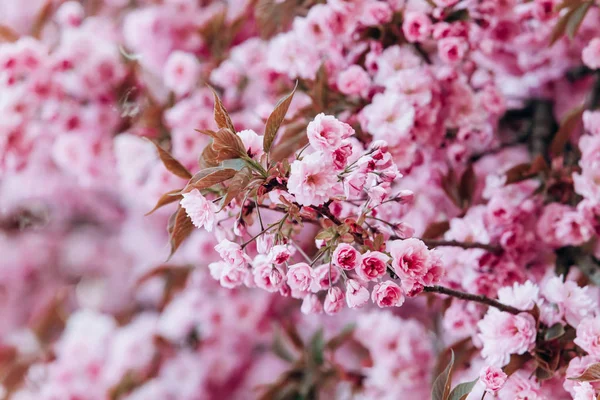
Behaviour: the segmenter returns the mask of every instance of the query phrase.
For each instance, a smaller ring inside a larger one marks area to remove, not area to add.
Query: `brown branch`
[[[487,244],[480,243],[476,242],[462,242],[451,240],[449,241],[445,240],[425,239],[421,239],[427,246],[431,248],[438,247],[459,247],[465,249],[481,249],[497,254],[502,252],[502,248],[498,246]]]
[[[318,207],[312,207],[316,212],[323,217],[327,218],[335,224],[339,226],[344,223],[338,219],[329,209],[330,202],[328,202]],[[352,233],[353,237],[354,237],[355,241],[361,245],[365,243],[363,239],[362,236],[356,233]]]
[[[524,312],[514,307],[506,305],[495,300],[482,295],[476,295],[455,290],[441,286],[425,286],[423,292],[444,294],[445,295],[468,301],[472,301],[499,309],[501,311],[510,313],[516,315]]]

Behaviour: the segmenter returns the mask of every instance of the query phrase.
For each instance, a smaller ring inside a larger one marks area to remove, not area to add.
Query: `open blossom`
[[[535,342],[536,336],[536,325],[533,316],[527,313],[523,313],[515,315],[492,308],[490,308],[484,317],[478,324],[480,331],[479,337],[483,345],[481,353],[482,355],[490,365],[501,367],[508,363],[511,354],[523,354],[531,349]]]
[[[245,253],[239,244],[230,241],[225,239],[215,246],[215,250],[216,250],[224,261],[229,264],[233,266],[242,267],[251,261],[250,257]]]
[[[303,300],[301,307],[301,312],[304,314],[318,314],[323,312],[323,305],[315,294],[308,294]]]
[[[313,279],[313,270],[308,264],[304,263],[299,263],[288,267],[287,278],[287,283],[292,290],[297,290],[302,292],[307,291],[310,289]]]
[[[380,307],[397,307],[401,306],[404,302],[404,296],[401,288],[395,283],[391,281],[386,281],[376,285],[373,289],[372,294],[372,301]]]
[[[588,382],[578,382],[574,388],[575,396],[574,394],[573,400],[596,400],[596,394],[594,389],[592,385]]]
[[[404,34],[406,38],[409,42],[421,42],[427,38],[430,32],[432,26],[431,21],[427,15],[423,13],[417,12],[409,12],[405,14],[403,23],[402,28]]]
[[[272,292],[277,292],[285,282],[283,272],[279,268],[267,263],[254,267],[253,271],[254,277],[254,281],[256,286],[267,291]]]
[[[362,255],[362,259],[360,264],[355,269],[356,274],[362,279],[366,281],[374,281],[386,274],[387,264],[390,259],[386,254],[375,251],[369,251]]]
[[[559,316],[572,326],[577,327],[582,319],[588,319],[595,314],[597,306],[597,302],[591,295],[589,287],[579,287],[576,282],[568,280],[564,281],[561,277],[552,277],[545,282],[541,291],[544,297],[554,308],[558,308]]]
[[[485,385],[487,392],[495,393],[502,388],[507,379],[506,373],[500,368],[491,366],[488,366],[482,370],[480,374],[480,378],[481,382]]]
[[[352,65],[338,75],[337,80],[337,86],[341,93],[348,95],[357,95],[365,97],[367,96],[371,85],[371,80],[369,74],[361,67],[357,65]]]
[[[183,194],[183,198],[180,202],[181,205],[185,210],[195,227],[200,228],[204,227],[207,231],[211,232],[213,228],[215,220],[215,215],[218,210],[218,208],[212,201],[208,200],[202,195],[198,189],[195,189],[191,191]]]
[[[582,60],[586,66],[592,69],[600,69],[600,38],[593,38],[587,45],[584,49],[582,53]]]
[[[180,51],[174,51],[167,61],[164,71],[164,81],[166,86],[177,94],[182,95],[192,90],[197,83],[199,77],[200,65],[198,61],[194,55]]]
[[[356,268],[361,263],[362,259],[362,255],[355,248],[350,245],[346,243],[342,243],[338,245],[333,253],[332,258],[334,265],[335,265],[345,270],[352,270]]]
[[[516,283],[511,287],[504,287],[498,290],[498,300],[505,305],[509,305],[521,310],[528,310],[533,308],[538,301],[539,295],[539,287],[530,281],[528,281],[523,284]]]
[[[582,320],[577,327],[574,343],[586,351],[589,355],[600,358],[600,316],[595,318],[587,318]]]
[[[291,171],[287,186],[290,193],[295,196],[296,201],[300,204],[306,206],[313,205],[317,206],[322,204],[329,199],[338,184],[338,178],[335,170],[328,165],[325,158],[322,153],[317,152],[306,156],[301,160],[294,161],[291,165]]]
[[[468,49],[468,43],[464,39],[457,37],[448,37],[439,40],[438,45],[438,52],[440,59],[449,64],[455,64],[461,61],[464,57]]]
[[[431,266],[430,250],[427,247],[420,239],[413,238],[391,241],[387,243],[387,249],[392,258],[392,267],[394,271],[400,278],[416,282],[424,283],[424,279]]]
[[[314,268],[313,273],[314,278],[313,283],[311,290],[315,291],[324,290],[328,289],[331,285],[336,284],[339,279],[341,275],[340,270],[335,266],[328,263]]]
[[[339,312],[343,308],[345,295],[342,290],[338,287],[331,287],[328,291],[324,303],[323,308],[326,314],[331,315]]]
[[[368,302],[369,298],[369,293],[368,289],[356,280],[352,279],[348,279],[346,282],[346,293],[345,295],[347,304],[349,308],[357,308],[361,307]]]
[[[343,140],[346,139],[354,134],[354,129],[349,125],[340,121],[333,116],[320,113],[307,125],[307,135],[310,145],[316,150],[330,153],[338,149],[341,145]]]

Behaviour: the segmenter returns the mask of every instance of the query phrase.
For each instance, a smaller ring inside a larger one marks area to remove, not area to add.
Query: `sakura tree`
[[[37,0],[28,2],[0,1],[0,316],[0,397],[19,400],[276,399],[592,399],[600,398],[600,110],[600,3],[594,0]]]

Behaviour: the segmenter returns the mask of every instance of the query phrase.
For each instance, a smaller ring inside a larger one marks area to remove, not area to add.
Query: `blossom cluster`
[[[600,25],[600,4],[593,0],[297,0],[31,1],[0,1],[0,345],[0,397],[8,399],[250,399],[294,398],[427,399],[596,399],[600,394],[600,272]]]

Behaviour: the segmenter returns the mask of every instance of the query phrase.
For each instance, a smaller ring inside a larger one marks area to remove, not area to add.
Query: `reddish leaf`
[[[191,220],[184,209],[181,207],[179,207],[175,214],[170,233],[170,237],[171,251],[169,258],[170,259],[175,252],[186,238],[192,233],[194,227]]]
[[[168,192],[162,195],[157,202],[155,206],[152,210],[145,214],[146,216],[151,214],[158,209],[168,204],[181,200],[182,196],[180,195],[181,189],[177,189]]]
[[[560,127],[553,140],[550,146],[550,154],[554,157],[561,155],[565,146],[569,139],[572,133],[579,124],[581,120],[583,112],[585,111],[585,105],[581,105],[569,111],[560,123]]]
[[[600,379],[600,363],[595,363],[590,366],[585,370],[583,374],[577,377],[567,378],[569,379],[579,381],[588,382],[592,382],[599,381]]]
[[[587,12],[593,3],[593,1],[565,1],[558,9],[566,8],[570,9],[559,19],[552,32],[550,38],[550,45],[554,44],[559,39],[566,33],[572,39],[576,34]]]
[[[215,102],[214,109],[214,118],[217,125],[220,129],[226,128],[233,132],[236,132],[235,128],[227,111],[222,103],[222,102],[215,90],[211,86],[210,88],[213,93]]]
[[[283,121],[288,110],[298,85],[297,81],[296,84],[292,92],[278,102],[273,111],[270,115],[267,121],[263,141],[263,149],[267,154],[270,150],[280,126]]]
[[[218,131],[213,139],[211,146],[215,153],[215,161],[219,163],[225,160],[243,157],[247,155],[246,149],[240,137],[232,131],[226,128],[223,128]]]
[[[473,195],[475,190],[477,181],[477,177],[474,171],[473,165],[471,163],[468,168],[464,171],[459,184],[458,192],[461,203],[463,208],[471,204]]]
[[[161,147],[154,140],[147,139],[154,144],[158,151],[160,159],[168,170],[177,176],[186,179],[190,179],[193,175],[181,164],[169,153]]]
[[[293,0],[276,1],[274,0],[258,0],[258,1],[254,8],[254,13],[261,36],[261,37],[266,39],[271,37],[278,32],[286,29],[292,21],[294,16],[294,10],[297,2]]]
[[[201,190],[209,188],[217,184],[225,181],[233,177],[237,172],[235,169],[226,169],[218,167],[203,170],[195,174],[190,181],[183,190],[183,194],[189,192],[195,189]]]
[[[569,38],[573,39],[577,33],[589,9],[593,5],[594,1],[586,1],[574,9],[573,13],[570,19],[568,20],[566,28],[566,32]]]
[[[11,28],[5,25],[0,25],[0,41],[10,42],[14,42],[18,40],[20,35]]]
[[[221,210],[225,207],[235,198],[247,188],[248,184],[252,178],[252,174],[251,170],[247,166],[241,170],[236,173],[236,174],[231,180],[228,187],[227,192],[221,203]]]
[[[306,134],[306,123],[297,123],[288,127],[271,153],[271,159],[275,161],[280,161],[288,158],[308,143],[308,138]]]
[[[530,172],[531,170],[531,163],[523,163],[514,166],[505,172],[506,180],[505,184],[510,184],[522,181],[531,178],[532,176]]]
[[[449,221],[442,221],[438,222],[434,222],[428,225],[424,232],[421,236],[421,238],[426,239],[433,239],[437,238],[441,236],[450,229]]]
[[[49,20],[52,15],[53,9],[53,3],[51,0],[47,0],[46,2],[40,9],[34,20],[31,31],[31,36],[37,39],[39,39],[41,35],[42,31],[46,24]]]
[[[312,100],[317,112],[321,112],[326,110],[328,102],[328,92],[329,88],[328,83],[328,77],[326,67],[325,69],[325,64],[321,64],[319,70],[317,71],[315,83],[313,89],[311,93]]]
[[[435,380],[433,384],[431,400],[447,400],[449,395],[451,386],[451,382],[452,370],[454,362],[454,353],[452,350],[450,361],[446,368],[442,372]]]
[[[210,144],[204,148],[204,149],[199,158],[198,162],[201,169],[203,169],[211,167],[215,167],[219,165],[219,162],[216,161],[217,157],[217,154]]]

